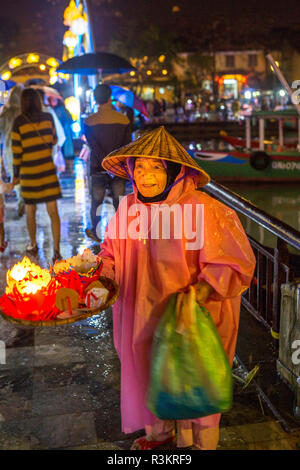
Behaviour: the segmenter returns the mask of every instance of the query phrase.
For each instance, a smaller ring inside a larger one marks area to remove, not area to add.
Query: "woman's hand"
[[[14,186],[20,183],[20,178],[14,177],[12,182],[13,186]]]
[[[213,291],[214,290],[207,282],[203,281],[200,282],[193,285],[194,289],[195,287],[196,296],[196,300],[199,305],[203,305],[206,301],[209,296]]]

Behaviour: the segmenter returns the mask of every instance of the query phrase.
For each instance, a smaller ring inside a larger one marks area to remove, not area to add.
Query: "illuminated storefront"
[[[224,74],[217,79],[218,83],[219,91],[219,97],[226,99],[234,98],[235,99],[239,99],[241,92],[247,81],[246,76],[241,74]]]

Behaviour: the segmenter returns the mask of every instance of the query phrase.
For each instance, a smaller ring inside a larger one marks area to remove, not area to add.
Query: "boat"
[[[186,149],[188,152],[211,177],[217,181],[224,182],[254,181],[261,182],[296,182],[300,181],[300,117],[294,108],[286,110],[269,112],[261,111],[254,112],[250,115],[245,117],[245,139],[238,140],[238,146],[236,140],[231,140],[230,144],[233,148],[226,150],[202,150],[188,146]],[[297,140],[294,140],[293,146],[287,147],[284,137],[284,120],[287,119],[291,122],[291,118],[297,122],[298,132]],[[276,143],[265,141],[264,135],[265,131],[265,123],[267,119],[278,120],[278,142]],[[257,141],[251,140],[251,127],[256,119],[258,121],[259,127],[258,146],[252,144]]]

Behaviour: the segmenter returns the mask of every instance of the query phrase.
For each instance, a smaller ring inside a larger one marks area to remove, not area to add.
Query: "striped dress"
[[[23,197],[25,204],[34,204],[47,202],[55,200],[61,197],[61,192],[52,155],[52,147],[57,142],[57,138],[53,119],[50,113],[41,112],[33,119],[23,115],[18,116],[13,123],[12,134],[12,144],[13,158],[14,176],[20,178],[21,190],[21,196]]]

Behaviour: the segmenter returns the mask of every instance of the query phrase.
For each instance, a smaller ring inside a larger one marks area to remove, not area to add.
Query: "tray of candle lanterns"
[[[119,296],[119,287],[114,280],[101,275],[102,261],[100,257],[94,254],[87,248],[82,254],[57,262],[47,270],[33,263],[25,256],[21,262],[14,265],[7,273],[7,284],[5,293],[0,299],[0,314],[6,320],[16,325],[36,327],[65,325],[78,322],[97,314],[113,305]]]

